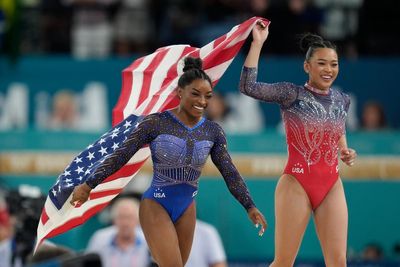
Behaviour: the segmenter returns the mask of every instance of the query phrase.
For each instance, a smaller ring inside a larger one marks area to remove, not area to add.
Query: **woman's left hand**
[[[351,167],[352,166],[354,165],[355,160],[357,156],[357,154],[355,150],[350,148],[345,148],[347,149],[341,149],[340,154],[340,159],[346,164]]]
[[[265,230],[267,227],[267,223],[265,218],[263,214],[255,207],[248,209],[248,215],[250,219],[257,228],[261,225],[261,229],[259,231],[259,236],[261,236],[263,235]]]
[[[258,43],[262,45],[266,40],[269,34],[269,26],[270,22],[259,20],[258,20],[255,26],[252,31],[253,42],[254,42]]]
[[[87,201],[89,199],[90,193],[92,189],[86,183],[82,183],[74,188],[74,190],[72,194],[72,198],[70,202],[70,204],[74,206],[81,205]]]

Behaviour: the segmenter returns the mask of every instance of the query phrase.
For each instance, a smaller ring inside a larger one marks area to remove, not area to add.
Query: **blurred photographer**
[[[13,258],[13,225],[10,218],[7,205],[4,198],[4,194],[0,191],[0,267],[7,267],[12,266]]]
[[[43,195],[41,195],[40,190],[34,187],[21,185],[16,192],[15,190],[2,193],[0,191],[0,209],[0,267],[10,266],[15,267],[23,266],[26,262],[28,255],[32,252],[36,237],[36,229],[41,212],[45,199]]]

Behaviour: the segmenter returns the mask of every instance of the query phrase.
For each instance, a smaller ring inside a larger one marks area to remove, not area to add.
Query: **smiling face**
[[[208,103],[212,96],[212,88],[210,84],[207,80],[201,79],[196,79],[191,83],[187,85],[183,88],[178,87],[178,94],[181,100],[179,108],[188,118],[195,119],[200,119],[208,105]]]
[[[310,59],[304,62],[304,68],[305,72],[309,74],[309,79],[308,84],[313,87],[322,90],[329,90],[337,76],[339,71],[338,57],[336,51],[330,48],[317,48],[314,52]]]

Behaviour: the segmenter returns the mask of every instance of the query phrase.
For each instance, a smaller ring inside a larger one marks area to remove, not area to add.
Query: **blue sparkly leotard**
[[[116,149],[113,156],[108,158],[94,170],[92,175],[87,179],[86,183],[93,188],[128,162],[131,157],[144,145],[149,144],[152,157],[154,174],[151,185],[148,190],[144,193],[143,197],[153,199],[162,205],[169,214],[175,223],[191,204],[197,192],[198,184],[202,168],[210,154],[213,162],[221,173],[231,193],[243,206],[247,210],[255,206],[244,181],[233,164],[231,158],[226,149],[226,139],[222,128],[216,123],[203,118],[192,128],[185,125],[170,111],[152,114],[145,117],[120,148]]]
[[[257,69],[244,67],[242,73],[239,86],[241,92],[254,98],[268,102],[274,102],[280,105],[283,120],[285,127],[289,158],[284,173],[294,176],[303,187],[309,198],[314,210],[318,207],[338,178],[338,143],[340,138],[345,132],[345,122],[350,102],[349,96],[337,90],[330,89],[327,94],[313,92],[309,86],[300,86],[287,82],[283,82],[270,84],[257,82]]]

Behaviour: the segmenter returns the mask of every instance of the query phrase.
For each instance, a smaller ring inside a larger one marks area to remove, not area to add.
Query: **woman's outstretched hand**
[[[265,230],[267,227],[267,223],[265,218],[263,214],[255,207],[248,209],[248,215],[250,219],[257,228],[260,226],[261,226],[261,230],[260,228],[258,235],[261,236],[263,235]]]
[[[269,28],[270,22],[267,22],[262,20],[258,20],[255,27],[253,28],[252,32],[253,42],[255,42],[262,45],[264,43],[268,36],[269,32]]]
[[[84,183],[75,187],[72,194],[72,198],[70,202],[70,204],[74,206],[81,205],[87,201],[89,197],[90,193],[92,189],[85,183]]]
[[[357,154],[355,150],[350,148],[345,148],[347,149],[341,149],[340,152],[340,159],[346,164],[351,167],[352,166],[354,165],[355,160],[357,156]]]

